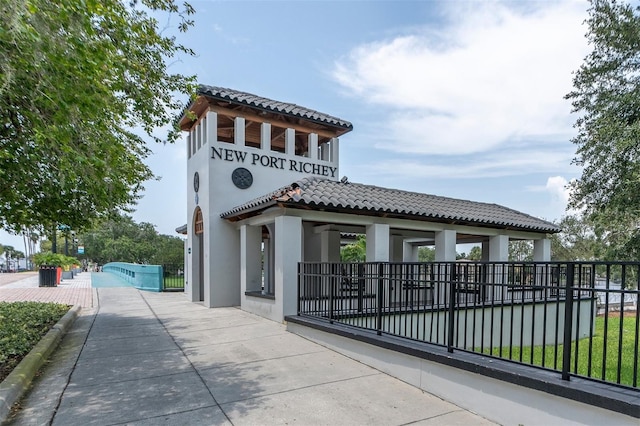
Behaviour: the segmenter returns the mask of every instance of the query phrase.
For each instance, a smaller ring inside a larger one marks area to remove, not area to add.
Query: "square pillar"
[[[196,152],[196,145],[197,139],[196,128],[195,126],[191,129],[190,133],[191,149],[192,154],[193,156]]]
[[[481,261],[489,261],[489,254],[490,248],[489,250],[490,245],[488,241],[484,241],[482,242],[481,251],[482,249]]]
[[[291,156],[295,155],[295,130],[290,128],[285,129],[285,152],[286,154]]]
[[[234,144],[240,146],[245,146],[245,119],[242,117],[236,117],[234,123]]]
[[[293,315],[297,314],[297,292],[298,264],[302,259],[302,219],[299,217],[285,216],[280,216],[275,218],[274,265],[275,291],[276,306],[280,309],[279,317],[282,322],[286,315]]]
[[[246,291],[261,291],[262,287],[262,269],[261,248],[262,238],[260,226],[256,226],[242,225],[240,229],[240,271],[241,299]]]
[[[494,262],[504,262],[508,261],[509,248],[509,238],[505,235],[490,236],[489,245],[489,261]],[[507,283],[507,268],[503,265],[493,265],[492,270],[487,273],[496,284]],[[508,297],[506,287],[500,286],[490,286],[488,290],[488,297],[492,300],[499,300]]]
[[[537,262],[549,262],[551,259],[551,249],[550,240],[545,238],[540,240],[534,240],[534,247],[533,260]]]
[[[206,137],[205,144],[210,144],[217,141],[217,113],[209,110],[206,114]]]
[[[404,244],[404,238],[401,236],[392,235],[394,236],[390,236],[390,262],[403,262]]]
[[[332,138],[330,144],[331,142],[331,156],[330,161],[337,164],[339,163],[339,139],[337,138]]]
[[[506,235],[499,235],[490,237],[489,246],[489,260],[495,262],[508,261],[509,247],[509,237]]]
[[[337,263],[341,261],[340,254],[340,231],[336,230],[328,230],[324,231],[320,234],[321,248],[321,262],[332,262]]]
[[[320,147],[320,159],[324,161],[329,161],[330,159],[330,144],[325,142],[326,143],[321,144]]]
[[[366,262],[388,262],[390,258],[389,255],[389,225],[385,224],[374,224],[366,226]]]
[[[318,157],[318,135],[315,133],[310,133],[308,136],[308,158],[313,159],[317,159]]]
[[[436,251],[435,256],[435,261],[439,262],[443,262],[456,261],[456,240],[457,236],[456,231],[452,230],[443,230],[435,233],[435,247]]]
[[[435,233],[435,262],[456,262],[456,247],[457,233],[453,230],[443,230]],[[450,295],[449,287],[446,281],[448,279],[448,275],[447,271],[451,273],[449,266],[439,268],[438,280],[440,281],[437,285],[436,297],[435,302],[441,304],[448,303]]]
[[[271,150],[271,124],[266,122],[261,123],[261,140],[260,149],[265,150]]]
[[[403,261],[406,262],[418,262],[419,260],[419,246],[414,245],[410,243],[404,242],[403,243]]]

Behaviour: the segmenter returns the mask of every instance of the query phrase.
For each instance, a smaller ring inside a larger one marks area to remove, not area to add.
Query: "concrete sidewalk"
[[[208,309],[188,301],[180,293],[153,293],[124,288],[96,288],[99,309],[85,309],[22,405],[22,409],[10,424],[19,425],[104,425],[123,424],[146,425],[195,425],[218,424],[251,425],[294,424],[387,425],[420,424],[446,425],[493,424],[484,419],[378,371],[286,331],[285,326],[233,308]]]

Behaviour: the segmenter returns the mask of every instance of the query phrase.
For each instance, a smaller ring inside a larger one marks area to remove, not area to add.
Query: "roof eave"
[[[408,220],[415,220],[424,222],[443,223],[452,225],[471,226],[496,229],[551,234],[561,232],[561,228],[541,228],[469,221],[457,219],[449,219],[423,215],[414,215],[400,214],[387,211],[372,210],[366,209],[347,209],[296,202],[272,200],[266,203],[236,212],[223,213],[221,217],[232,222],[236,222],[259,214],[263,211],[270,207],[275,206],[283,208],[306,210],[315,210],[336,213],[343,213]]]

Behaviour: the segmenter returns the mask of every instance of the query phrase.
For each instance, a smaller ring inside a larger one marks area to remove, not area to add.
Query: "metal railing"
[[[184,291],[184,264],[162,264],[163,272],[163,291]]]
[[[451,352],[458,350],[489,356],[560,372],[566,381],[573,375],[634,388],[638,388],[639,322],[638,302],[640,275],[640,263],[555,263],[470,262],[398,263],[326,263],[304,262],[299,264],[298,289],[298,315],[324,320],[445,347]]]

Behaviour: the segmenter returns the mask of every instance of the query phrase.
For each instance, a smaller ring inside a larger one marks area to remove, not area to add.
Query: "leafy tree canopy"
[[[182,264],[184,259],[184,244],[181,238],[172,236],[160,235],[152,224],[144,222],[136,223],[130,216],[121,215],[104,222],[91,230],[79,235],[79,243],[83,245],[85,250],[84,257],[100,264],[117,261],[124,262],[146,264]]]
[[[423,246],[418,248],[418,261],[421,262],[434,262],[435,260],[435,249],[436,248]]]
[[[596,235],[593,225],[588,217],[577,215],[568,215],[555,222],[563,231],[550,236],[551,246],[552,260],[557,261],[593,261],[606,259],[606,247],[602,240]]]
[[[587,39],[593,49],[573,77],[574,90],[566,96],[572,101],[573,110],[580,115],[575,124],[579,134],[572,140],[577,146],[576,164],[583,166],[582,177],[573,183],[570,205],[575,208],[582,208],[593,224],[596,233],[602,235],[608,248],[607,256],[619,259],[640,259],[640,8],[612,0],[592,0],[589,13]]]
[[[340,251],[341,257],[342,262],[364,262],[366,259],[366,235],[358,235],[355,242],[346,245],[342,247]]]
[[[128,209],[139,196],[144,181],[154,176],[142,160],[150,153],[139,133],[159,142],[153,133],[158,127],[173,123],[182,106],[176,97],[192,91],[193,78],[169,73],[166,63],[177,55],[194,54],[160,27],[156,16],[162,14],[179,19],[176,25],[181,32],[193,24],[188,18],[194,12],[189,4],[177,5],[174,0],[143,0],[126,3],[120,0],[4,0],[0,17],[0,183],[0,227],[15,231],[30,227],[51,229],[58,222],[76,229],[81,229],[119,209]],[[179,132],[171,131],[166,141],[174,142]]]
[[[472,247],[467,257],[470,260],[474,261],[478,261],[482,260],[482,248],[479,246],[475,246],[473,247]]]

